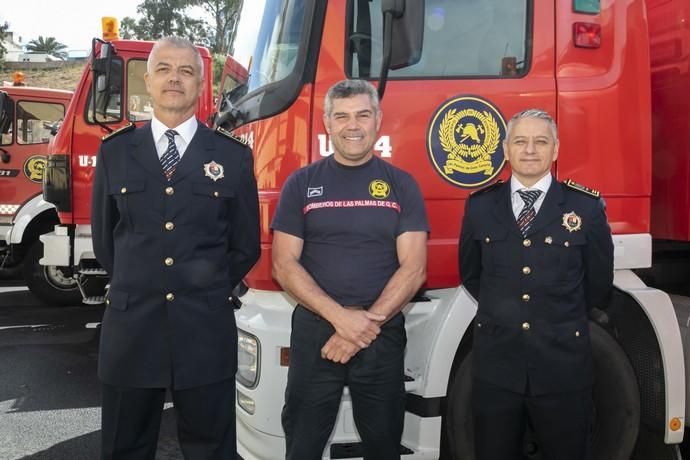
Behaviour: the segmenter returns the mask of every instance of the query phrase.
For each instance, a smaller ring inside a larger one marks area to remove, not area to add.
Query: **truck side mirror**
[[[417,0],[382,0],[381,6],[384,17],[387,13],[392,16],[391,31],[392,35],[391,40],[392,47],[390,60],[388,68],[393,70],[413,65],[420,61],[423,41],[425,10],[425,2]]]
[[[14,117],[14,105],[13,101],[9,95],[5,91],[0,91],[0,134],[7,134],[12,126],[12,121]]]
[[[97,114],[101,118],[105,117],[111,93],[113,92],[111,86],[112,64],[115,51],[112,44],[96,38],[92,40],[92,59],[91,68],[93,75],[93,79],[92,98],[93,102],[92,107],[92,120],[98,120]],[[96,55],[96,45],[99,41],[101,45],[98,55]]]
[[[398,69],[416,64],[421,58],[423,39],[425,2],[418,0],[381,0],[381,5],[383,17],[383,41],[382,66],[379,79],[378,90],[379,100],[383,99],[388,76],[389,69]]]

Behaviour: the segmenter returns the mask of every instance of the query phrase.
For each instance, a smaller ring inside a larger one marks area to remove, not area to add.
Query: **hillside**
[[[25,81],[27,86],[43,87],[57,89],[69,90],[74,91],[80,79],[86,63],[80,63],[68,67],[57,69],[33,70],[21,70],[25,75]],[[213,94],[217,94],[220,77],[220,73],[223,68],[223,60],[219,63],[214,61],[214,71]],[[12,82],[14,70],[0,70],[0,87],[6,82]]]
[[[43,87],[55,89],[75,90],[83,71],[85,64],[81,63],[68,67],[57,69],[35,70],[25,70],[21,71],[25,74],[25,83],[29,86]],[[10,82],[12,81],[14,70],[0,70],[0,86],[5,81]]]

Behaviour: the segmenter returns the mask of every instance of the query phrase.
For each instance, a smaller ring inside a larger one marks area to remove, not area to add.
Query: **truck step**
[[[84,297],[82,300],[83,303],[87,305],[97,305],[104,304],[106,299],[105,296],[91,296],[89,297]]]
[[[83,275],[96,276],[107,276],[107,272],[104,269],[100,268],[79,268],[79,273]]]

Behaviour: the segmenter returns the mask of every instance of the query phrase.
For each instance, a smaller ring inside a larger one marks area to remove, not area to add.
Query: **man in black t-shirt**
[[[361,438],[365,460],[399,459],[405,401],[404,376],[404,351],[406,340],[402,309],[419,289],[426,277],[426,240],[429,229],[422,197],[416,182],[410,175],[372,155],[382,117],[376,91],[367,81],[344,80],[331,87],[325,99],[324,124],[334,146],[334,154],[297,171],[289,177],[283,189],[273,222],[273,275],[284,289],[299,302],[293,314],[289,370],[282,421],[286,436],[286,458],[290,460],[320,459],[335,422],[343,388],[347,384],[351,395],[355,424]]]

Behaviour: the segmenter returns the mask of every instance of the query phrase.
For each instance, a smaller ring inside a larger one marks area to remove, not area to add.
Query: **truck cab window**
[[[127,67],[127,89],[126,93],[127,101],[127,119],[131,121],[139,121],[150,120],[152,117],[153,109],[150,97],[147,92],[144,77],[146,70],[146,60],[128,60]]]
[[[40,102],[20,101],[17,105],[17,113],[16,117],[17,129],[16,143],[21,144],[32,144],[47,143],[50,138],[52,128],[64,118],[64,106],[59,104]]]
[[[517,78],[527,73],[528,37],[528,24],[529,0],[426,0],[423,52],[420,61],[412,66],[390,71],[389,78],[440,78],[447,77],[474,78],[478,77]],[[376,79],[380,72],[382,47],[382,29],[381,0],[350,0],[348,7],[348,38],[346,42],[346,69],[349,76],[355,78]],[[463,19],[459,24],[457,18]]]

